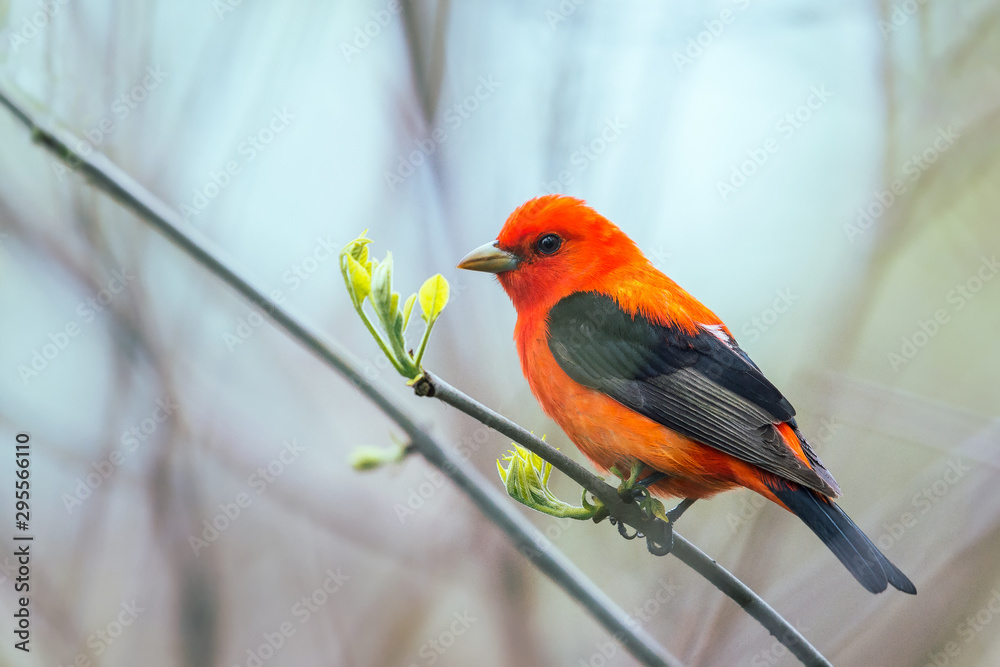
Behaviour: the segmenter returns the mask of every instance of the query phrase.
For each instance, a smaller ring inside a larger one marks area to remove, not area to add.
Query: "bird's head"
[[[560,195],[546,195],[529,200],[509,216],[497,239],[474,250],[460,261],[458,268],[494,273],[519,312],[526,307],[548,308],[564,297],[575,292],[595,289],[603,277],[615,269],[627,264],[646,263],[645,258],[632,241],[616,226],[578,199]]]

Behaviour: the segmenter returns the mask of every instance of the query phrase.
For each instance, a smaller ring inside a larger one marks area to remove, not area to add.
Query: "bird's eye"
[[[558,251],[562,244],[562,240],[558,235],[549,233],[543,236],[537,241],[537,250],[543,254],[550,255]]]

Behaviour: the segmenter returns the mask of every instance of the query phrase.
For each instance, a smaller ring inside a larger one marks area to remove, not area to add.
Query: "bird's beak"
[[[514,255],[499,248],[496,241],[482,245],[466,255],[458,264],[457,268],[492,273],[502,273],[516,268],[518,264],[518,258]]]

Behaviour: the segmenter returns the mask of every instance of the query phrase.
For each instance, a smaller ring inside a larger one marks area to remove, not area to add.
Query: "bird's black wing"
[[[601,392],[662,425],[741,460],[829,496],[838,495],[837,484],[810,450],[808,459],[815,460],[815,470],[800,460],[783,440],[775,425],[784,421],[794,425],[794,409],[751,360],[720,328],[702,327],[695,336],[677,328],[653,323],[640,314],[632,315],[621,309],[612,297],[594,292],[581,292],[562,299],[551,309],[548,320],[548,345],[558,364],[573,380]]]

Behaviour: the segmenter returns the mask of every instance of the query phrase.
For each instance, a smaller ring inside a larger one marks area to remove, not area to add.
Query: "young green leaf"
[[[419,291],[419,300],[422,312],[422,318],[429,323],[434,322],[446,305],[449,297],[449,285],[446,279],[440,274],[436,274],[423,283]]]
[[[391,253],[387,253],[386,259],[376,265],[373,269],[370,301],[386,332],[391,330],[393,321],[391,280],[392,276],[392,258]]]
[[[387,464],[392,464],[401,462],[411,450],[409,446],[404,443],[395,442],[391,447],[380,447],[365,445],[357,447],[349,456],[350,465],[356,470],[361,471],[372,470]]]
[[[365,244],[360,244],[356,259],[357,259],[360,264],[364,266],[368,264],[368,243],[363,243]]]
[[[513,448],[497,462],[498,473],[509,495],[519,502],[537,511],[557,517],[580,519],[591,519],[596,513],[598,508],[588,503],[583,507],[573,506],[557,498],[547,486],[553,466],[536,454],[512,442]],[[501,461],[507,461],[511,464],[505,469]]]
[[[360,238],[351,243],[350,250],[350,255],[363,265],[365,265],[368,260],[368,246],[371,242],[371,240],[366,238]]]
[[[349,254],[351,256],[364,266],[368,258],[368,252],[367,245],[371,243],[371,240],[365,237],[368,230],[366,229],[357,238],[346,245],[342,250],[341,255]]]
[[[414,304],[417,298],[417,294],[415,293],[409,296],[403,307],[403,318],[402,331],[406,330]]]
[[[400,342],[400,347],[405,350],[405,338],[403,334],[404,329],[403,326],[403,315],[397,310],[392,325],[392,329],[390,335],[393,339]]]
[[[360,305],[371,292],[372,282],[371,276],[359,262],[351,254],[343,256],[343,261],[347,263],[347,275],[352,292],[352,295],[357,305]]]

